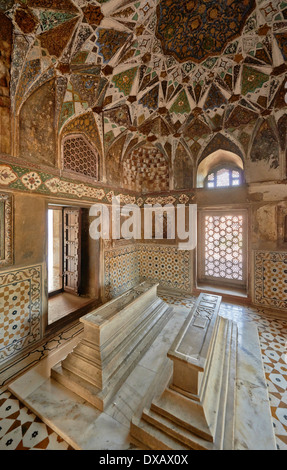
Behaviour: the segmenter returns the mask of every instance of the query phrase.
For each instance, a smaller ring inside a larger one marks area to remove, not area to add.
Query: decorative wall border
[[[13,202],[12,195],[0,192],[0,268],[13,264]]]
[[[254,302],[255,304],[267,307],[272,307],[287,310],[287,252],[279,252],[255,251],[254,256]]]
[[[36,265],[0,273],[0,364],[4,363],[23,351],[35,343],[42,339],[42,265]]]
[[[178,192],[169,192],[164,194],[152,195],[148,194],[144,195],[122,192],[111,187],[102,187],[83,182],[34,169],[30,167],[25,167],[20,165],[5,163],[0,161],[0,187],[18,191],[25,191],[57,197],[62,197],[89,201],[97,203],[102,203],[111,204],[113,196],[120,197],[121,203],[126,204],[137,204],[140,208],[144,204],[187,204],[192,203],[195,193],[186,191],[184,193]]]

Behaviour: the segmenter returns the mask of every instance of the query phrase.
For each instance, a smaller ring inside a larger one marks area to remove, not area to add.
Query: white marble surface
[[[163,359],[190,310],[182,306],[174,306],[174,314],[146,353],[123,384],[115,396],[113,402],[103,413],[99,411],[77,395],[50,379],[50,369],[71,351],[80,337],[75,338],[70,344],[60,348],[48,358],[43,360],[35,367],[10,384],[9,389],[16,396],[48,425],[76,449],[125,450],[133,448],[129,438],[129,423],[135,411],[142,401],[157,373],[161,368]],[[236,407],[236,449],[275,448],[275,441],[267,409],[270,412],[266,383],[261,380],[264,376],[256,326],[249,325],[246,329],[246,323],[238,323],[239,331],[239,343],[238,364],[236,385],[238,393]]]
[[[236,410],[235,443],[235,448],[238,450],[250,449],[255,450],[276,450],[276,445],[274,432],[271,419],[271,414],[268,394],[267,385],[264,379],[264,373],[257,329],[255,325],[245,322],[238,322],[238,360],[236,386],[237,391]]]
[[[50,371],[52,367],[66,356],[75,345],[75,343],[58,351],[49,360],[44,360],[36,367],[9,385],[9,390],[48,425],[71,445],[76,449],[91,450],[105,450],[109,449],[126,450],[134,447],[130,444],[129,435],[130,421],[135,411],[142,401],[149,387],[161,365],[162,361],[174,338],[189,312],[186,307],[174,307],[174,314],[158,336],[150,348],[128,377],[119,390],[111,403],[103,413],[99,411],[83,399],[50,378]]]

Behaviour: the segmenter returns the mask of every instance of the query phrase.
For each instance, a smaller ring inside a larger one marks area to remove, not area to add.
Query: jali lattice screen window
[[[199,247],[198,254],[199,280],[218,284],[244,286],[246,285],[247,244],[246,224],[247,216],[245,211],[236,211],[232,212],[218,211],[203,211],[200,215],[200,219],[199,228],[200,232],[199,237]]]
[[[70,135],[64,138],[63,145],[63,168],[87,176],[95,178],[97,181],[99,178],[99,156],[96,150],[89,142],[84,135],[79,134],[77,135]]]

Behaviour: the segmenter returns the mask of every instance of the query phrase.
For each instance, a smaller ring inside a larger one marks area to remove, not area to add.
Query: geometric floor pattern
[[[20,402],[7,391],[0,395],[0,450],[67,450],[72,449],[67,443],[45,424]]]
[[[276,318],[262,308],[244,306],[223,302],[221,306],[220,315],[235,321],[246,321],[255,322],[258,329],[264,368],[268,388],[271,412],[276,440],[277,450],[287,450],[287,315],[286,320],[281,317]],[[73,450],[71,446],[68,444],[21,403],[6,390],[0,396],[0,450]],[[159,294],[167,303],[192,307],[195,298],[187,295],[174,296]]]

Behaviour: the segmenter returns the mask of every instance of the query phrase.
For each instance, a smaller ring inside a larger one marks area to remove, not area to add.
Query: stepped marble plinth
[[[84,328],[83,338],[72,352],[60,363],[53,367],[51,375],[56,380],[91,403],[100,410],[104,410],[131,371],[171,316],[172,310],[157,294],[158,283],[153,285],[144,282],[81,318]]]
[[[132,442],[145,448],[161,450],[173,449],[216,450],[234,450],[242,438],[241,423],[248,421],[248,416],[236,422],[238,404],[243,405],[241,398],[243,390],[237,390],[240,380],[237,376],[238,368],[238,327],[236,323],[219,315],[221,297],[213,295],[201,294],[179,332],[167,354],[167,359],[159,377],[151,386],[147,394],[143,405],[132,418],[130,429]],[[262,421],[266,428],[262,436],[258,436],[257,445],[264,448],[266,440],[271,449],[276,447],[268,403],[266,399],[261,407],[262,415],[257,417],[258,422]],[[245,366],[247,370],[251,367],[248,360]],[[257,363],[260,356],[260,349],[258,349]],[[255,445],[252,438],[251,448]],[[241,363],[240,370],[245,370]]]

